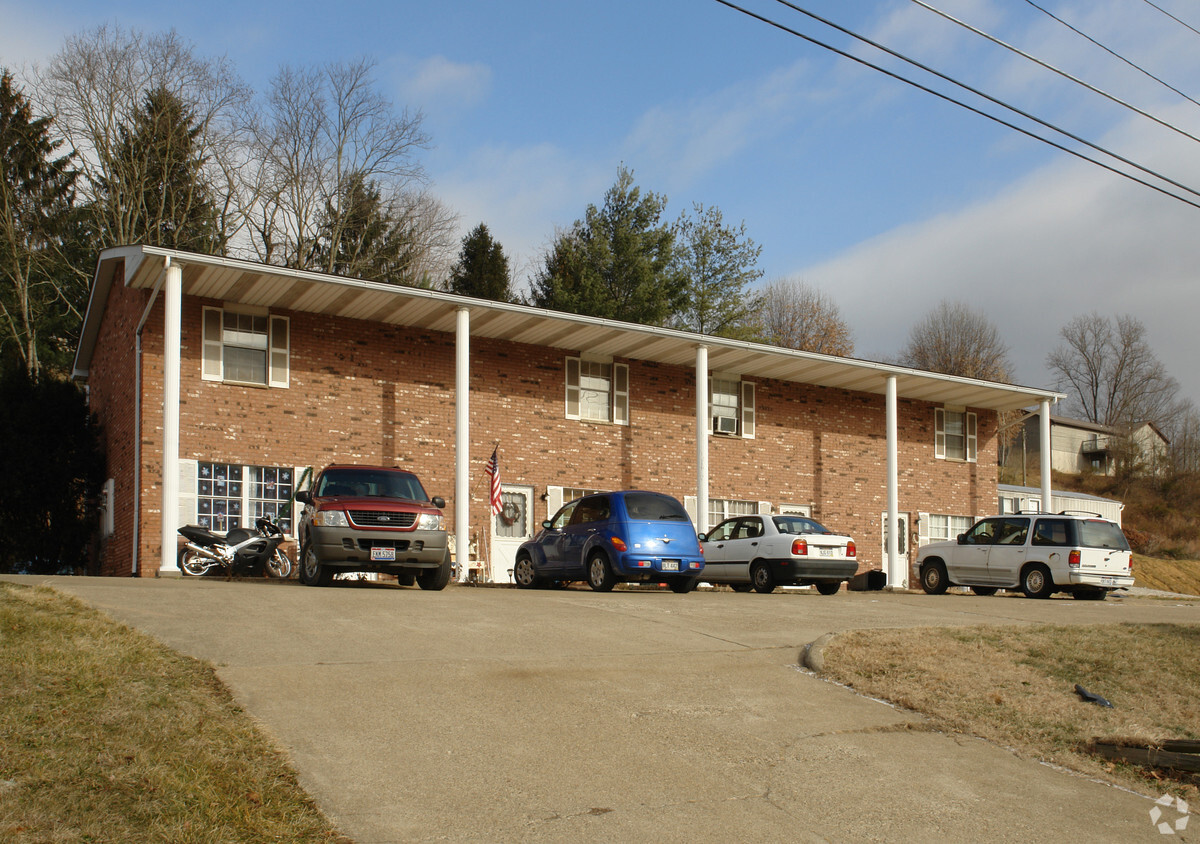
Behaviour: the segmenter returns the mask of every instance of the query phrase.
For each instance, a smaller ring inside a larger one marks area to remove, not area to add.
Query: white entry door
[[[534,488],[529,486],[501,484],[501,512],[491,517],[491,537],[489,553],[491,583],[513,583],[512,571],[517,550],[522,543],[532,538],[534,530],[533,521],[533,506]]]

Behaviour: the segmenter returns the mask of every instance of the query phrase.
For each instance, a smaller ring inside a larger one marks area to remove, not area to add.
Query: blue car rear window
[[[667,496],[648,493],[635,493],[628,494],[624,498],[626,511],[630,519],[639,520],[672,520],[689,521],[689,516],[681,504],[675,499]]]

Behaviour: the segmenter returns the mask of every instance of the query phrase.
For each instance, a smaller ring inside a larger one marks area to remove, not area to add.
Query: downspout
[[[139,550],[141,471],[141,409],[142,387],[142,336],[143,330],[165,279],[166,268],[170,266],[171,259],[168,255],[164,260],[164,271],[152,289],[152,294],[135,330],[135,378],[134,431],[133,527],[131,576],[137,576],[139,572]]]

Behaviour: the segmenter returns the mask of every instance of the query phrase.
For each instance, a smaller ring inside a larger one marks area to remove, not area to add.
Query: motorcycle
[[[290,577],[293,562],[280,547],[285,538],[281,529],[268,519],[258,517],[255,521],[255,529],[233,528],[224,535],[215,533],[205,528],[193,525],[180,527],[178,531],[187,541],[181,550],[179,564],[182,574],[189,576],[202,576],[219,566],[224,569],[228,580],[235,571],[255,575],[266,571],[269,575],[280,578]]]

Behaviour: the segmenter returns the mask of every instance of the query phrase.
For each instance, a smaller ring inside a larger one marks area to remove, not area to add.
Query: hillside
[[[1158,478],[1150,477],[1124,478],[1093,475],[1077,476],[1055,473],[1052,483],[1057,487],[1121,500],[1126,505],[1122,515],[1123,528],[1135,552],[1135,580],[1139,586],[1200,595],[1200,475],[1195,474]]]

